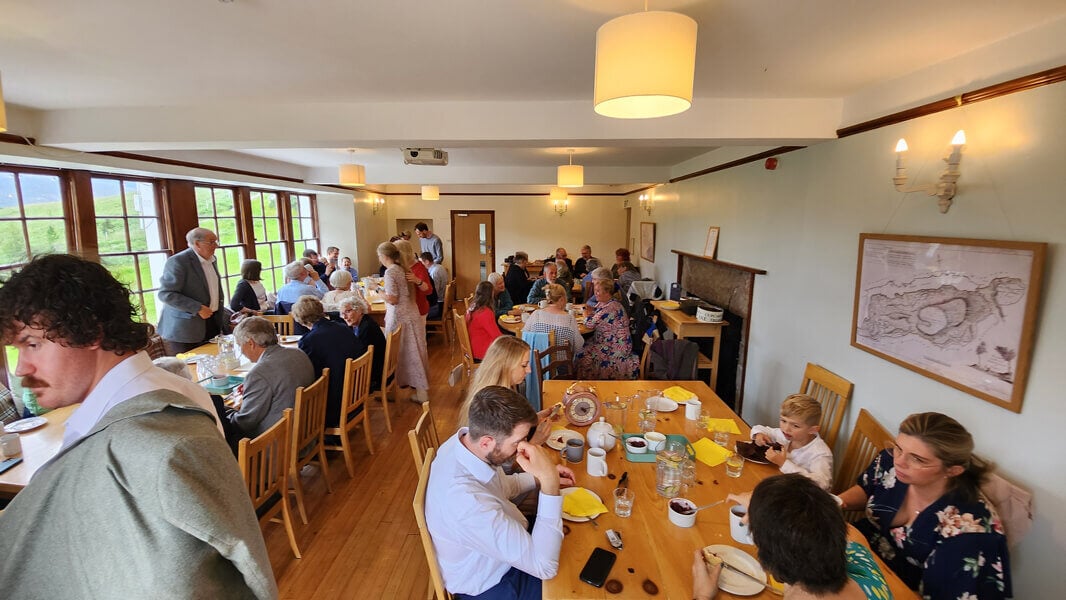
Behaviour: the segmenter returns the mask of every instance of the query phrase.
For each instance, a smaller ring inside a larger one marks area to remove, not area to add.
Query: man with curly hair
[[[207,393],[193,382],[154,366],[145,351],[151,327],[138,321],[127,290],[102,265],[66,254],[37,257],[0,286],[0,344],[13,346],[20,352],[15,374],[46,409],[81,404],[70,416],[62,448],[52,460],[41,467],[0,518],[0,555],[19,558],[0,562],[0,586],[6,597],[87,597],[134,598],[168,594],[193,597],[275,598],[277,591],[259,525],[239,471],[222,436]],[[25,566],[48,565],[46,569]]]

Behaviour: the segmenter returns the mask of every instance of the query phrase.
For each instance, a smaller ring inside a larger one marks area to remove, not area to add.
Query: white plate
[[[5,426],[3,430],[7,433],[20,433],[36,429],[47,424],[47,419],[43,417],[37,416],[15,421]]]
[[[656,400],[656,410],[659,412],[672,412],[677,410],[679,406],[678,403],[660,395]]]
[[[282,335],[281,338],[281,342],[286,344],[291,343],[295,343],[299,342],[303,335]]]
[[[765,583],[767,579],[766,573],[756,559],[743,550],[727,545],[709,545],[705,549],[716,554],[735,568],[742,570]],[[752,581],[723,567],[718,584],[719,588],[731,594],[742,596],[750,596],[760,593],[765,587]]]
[[[560,495],[564,498],[578,489],[585,489],[595,498],[602,503],[602,501],[596,493],[586,488],[574,487],[560,489]],[[587,522],[599,516],[591,517],[580,517],[571,515],[563,511],[561,515],[564,520],[575,522]]]
[[[505,323],[515,324],[521,322],[521,318],[519,316],[509,315],[503,315],[500,320]]]
[[[557,429],[551,431],[547,440],[546,443],[549,447],[555,450],[563,450],[568,439],[585,439],[581,433],[567,429]]]

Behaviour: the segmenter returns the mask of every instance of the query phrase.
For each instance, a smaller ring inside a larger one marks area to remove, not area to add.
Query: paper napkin
[[[663,391],[663,396],[676,402],[682,403],[692,398],[696,398],[697,395],[679,386],[673,386]]]
[[[608,512],[607,508],[594,496],[589,491],[584,488],[576,488],[575,490],[564,497],[562,508],[563,512],[576,517],[589,517]]]
[[[705,437],[692,444],[698,460],[712,467],[722,464],[731,453],[730,451],[723,447],[719,446],[706,438]]]
[[[724,430],[732,434],[738,435],[742,434],[740,430],[733,419],[729,418],[713,418],[709,420],[707,429],[711,431],[717,431],[718,425],[723,426]]]

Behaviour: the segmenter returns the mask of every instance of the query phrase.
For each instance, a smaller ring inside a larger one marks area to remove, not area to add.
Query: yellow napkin
[[[663,391],[663,396],[676,402],[684,402],[695,397],[697,395],[679,386],[673,386]]]
[[[719,446],[706,438],[705,437],[692,444],[698,460],[712,467],[722,464],[731,453],[730,451],[723,447]]]
[[[733,419],[727,418],[714,418],[709,419],[708,430],[713,431],[717,431],[717,426],[722,426],[725,430],[732,434],[739,435],[742,433],[741,432]]]
[[[608,512],[607,508],[594,496],[587,490],[583,488],[576,488],[574,491],[566,495],[563,500],[562,511],[570,515],[577,517],[592,517],[596,515]]]

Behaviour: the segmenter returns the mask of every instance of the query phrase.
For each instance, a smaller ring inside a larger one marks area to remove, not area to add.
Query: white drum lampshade
[[[440,197],[439,187],[434,185],[423,185],[421,188],[421,199],[428,201],[438,201]]]
[[[584,178],[583,169],[583,165],[562,165],[557,168],[557,186],[565,188],[578,188],[583,186]]]
[[[340,185],[352,187],[362,187],[366,185],[365,170],[364,165],[356,164],[342,164],[339,169],[339,181]]]

